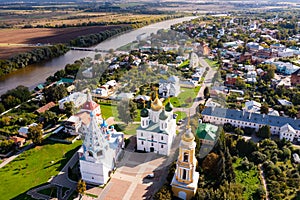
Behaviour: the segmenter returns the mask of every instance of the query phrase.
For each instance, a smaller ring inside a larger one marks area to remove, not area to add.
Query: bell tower
[[[176,165],[176,170],[171,184],[174,195],[182,199],[187,200],[191,199],[195,195],[197,188],[199,176],[199,172],[196,172],[197,160],[195,156],[195,147],[196,149],[195,137],[191,130],[191,128],[188,121],[188,124],[186,128],[186,132],[182,135],[179,147],[179,154]]]

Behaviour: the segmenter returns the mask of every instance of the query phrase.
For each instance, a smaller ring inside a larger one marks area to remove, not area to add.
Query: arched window
[[[188,162],[188,157],[189,157],[188,153],[185,152],[184,155],[183,160],[184,162]]]
[[[183,169],[182,179],[185,180],[187,179],[187,173],[186,169]]]

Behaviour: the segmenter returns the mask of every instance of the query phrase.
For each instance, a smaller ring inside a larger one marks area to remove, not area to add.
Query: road
[[[204,91],[205,87],[210,87],[212,84],[212,80],[216,72],[216,71],[212,69],[204,59],[203,57],[199,57],[199,63],[202,67],[206,68],[210,68],[209,69],[204,79],[205,80],[196,96],[192,105],[190,108],[174,108],[174,112],[178,111],[185,112],[186,112],[187,116],[190,112],[191,117],[192,116],[196,114],[196,109],[200,103],[205,103],[204,97]]]

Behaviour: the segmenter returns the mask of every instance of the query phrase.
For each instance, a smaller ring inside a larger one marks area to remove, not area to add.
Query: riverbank
[[[18,86],[19,85],[23,85],[32,89],[39,84],[44,82],[46,78],[53,74],[57,71],[63,69],[67,64],[72,63],[77,60],[88,56],[92,57],[96,54],[95,52],[75,51],[68,51],[65,55],[58,57],[46,62],[41,62],[41,63],[28,66],[5,76],[6,77],[0,77],[0,95],[5,93],[5,92]],[[111,49],[116,49],[136,40],[138,35],[145,33],[145,37],[150,36],[151,33],[156,33],[160,29],[164,29],[169,27],[173,24],[179,23],[185,21],[195,18],[196,17],[185,17],[181,18],[177,18],[149,25],[142,28],[136,29],[126,33],[112,37],[106,40],[95,46],[95,48],[100,49],[107,51]]]

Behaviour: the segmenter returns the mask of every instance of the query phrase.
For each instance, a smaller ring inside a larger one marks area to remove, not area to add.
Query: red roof
[[[54,102],[51,102],[47,104],[36,110],[38,113],[43,113],[56,105]]]
[[[26,139],[20,137],[14,136],[9,139],[12,139],[15,143],[19,143],[20,141],[20,143],[25,142]]]
[[[87,102],[83,105],[82,109],[91,110],[92,111],[96,109],[94,108],[96,108],[100,105],[95,102],[91,101],[92,102]]]

